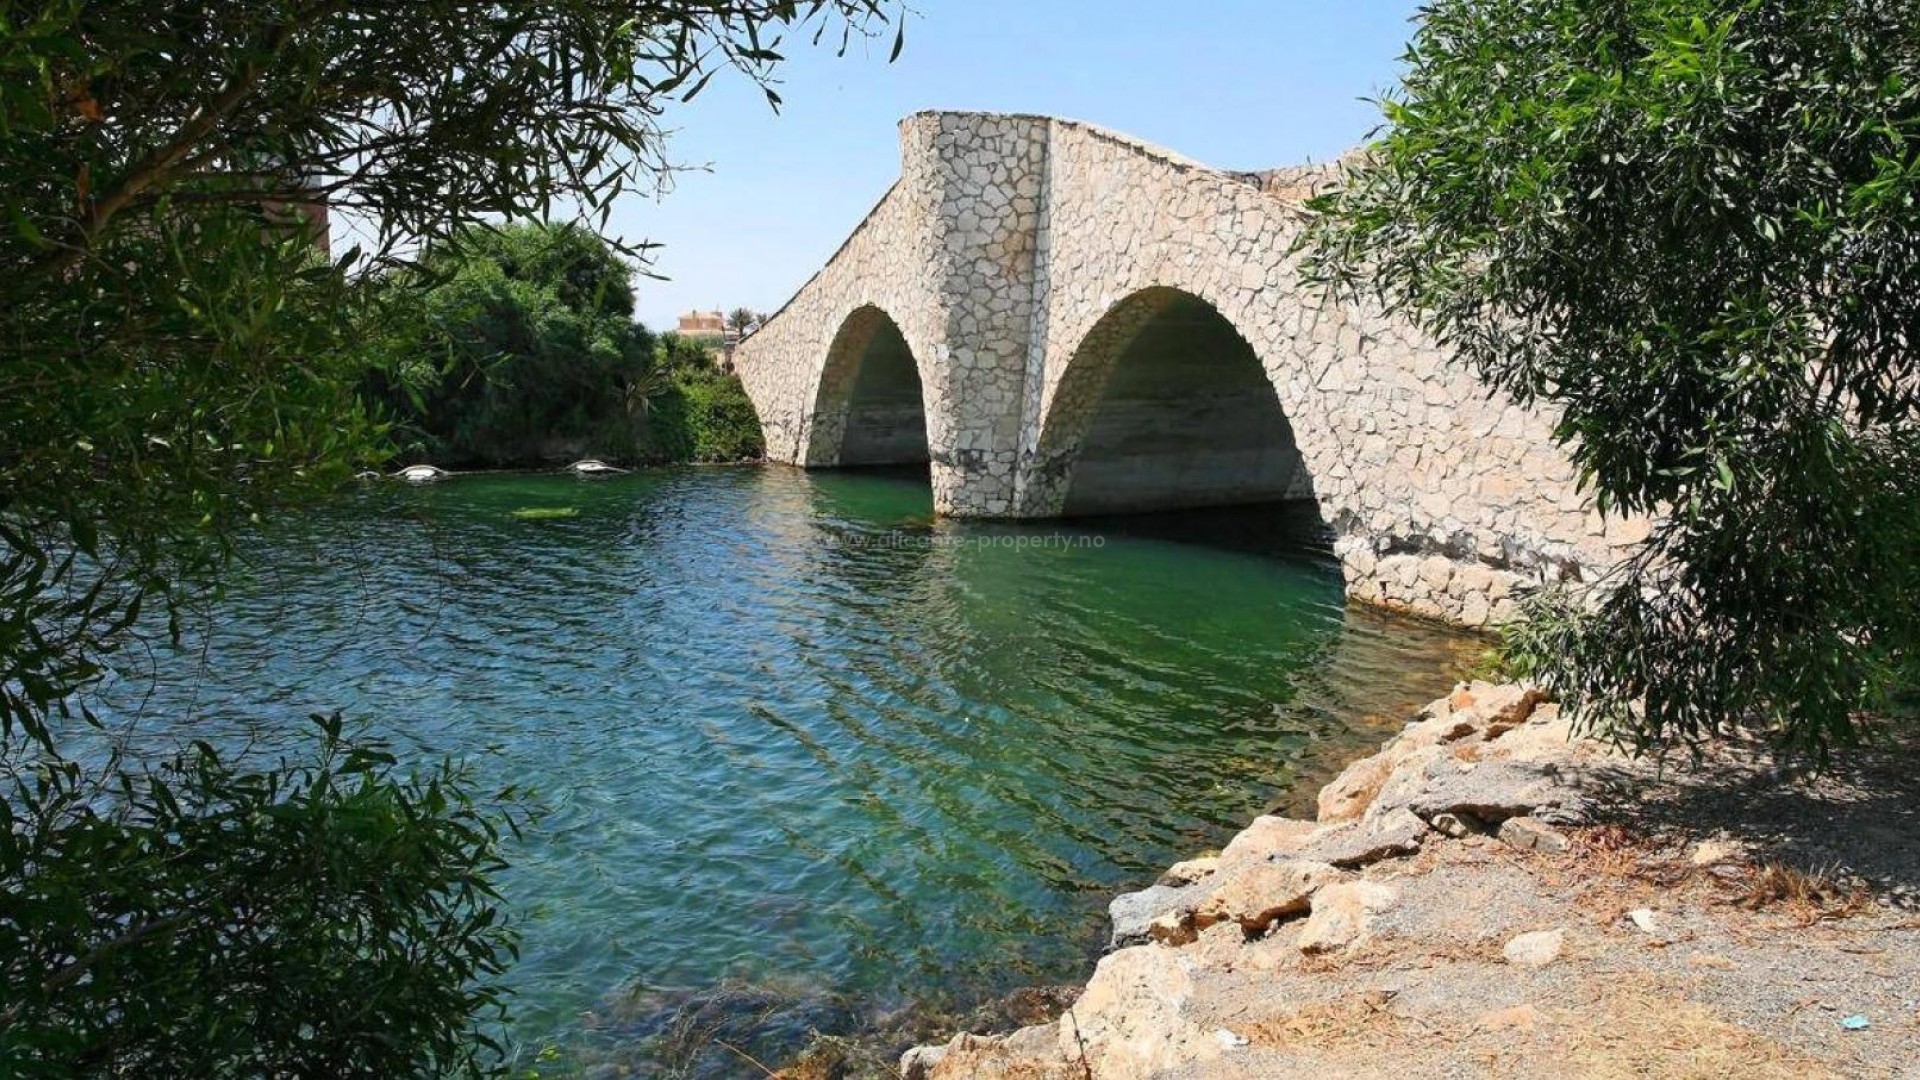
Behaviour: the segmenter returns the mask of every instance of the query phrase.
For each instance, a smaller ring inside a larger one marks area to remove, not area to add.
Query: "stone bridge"
[[[1286,500],[1316,500],[1354,598],[1473,626],[1496,624],[1513,614],[1515,587],[1545,579],[1590,577],[1646,534],[1639,523],[1602,520],[1575,490],[1572,466],[1549,438],[1553,422],[1489,392],[1408,323],[1368,303],[1341,303],[1301,284],[1294,249],[1303,198],[1331,174],[1326,166],[1256,174],[1223,172],[1088,124],[1036,116],[925,112],[901,122],[903,175],[826,265],[734,357],[764,427],[771,459],[812,468],[929,462],[936,511],[959,517],[1036,518]]]

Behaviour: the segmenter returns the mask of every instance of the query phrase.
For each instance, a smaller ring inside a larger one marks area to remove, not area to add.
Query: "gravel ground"
[[[1566,853],[1522,852],[1486,835],[1432,842],[1415,858],[1378,863],[1366,873],[1401,892],[1367,941],[1337,960],[1300,957],[1297,924],[1250,945],[1220,943],[1244,954],[1196,996],[1208,1005],[1197,1021],[1250,1039],[1245,1052],[1164,1074],[1176,1078],[1340,1076],[1920,1077],[1920,748],[1909,742],[1845,754],[1819,776],[1784,766],[1755,745],[1725,745],[1695,767],[1636,761],[1593,772],[1604,793],[1591,826],[1564,831],[1572,846]],[[1508,963],[1501,950],[1518,933],[1563,930],[1560,958],[1538,969]]]
[[[1788,900],[1750,907],[1750,868],[1719,874],[1652,852],[1618,848],[1617,834],[1603,828],[1569,831],[1576,847],[1564,856],[1523,853],[1485,836],[1438,843],[1414,859],[1377,865],[1366,876],[1397,888],[1401,899],[1376,925],[1371,939],[1338,959],[1302,958],[1291,925],[1254,944],[1200,942],[1219,966],[1199,979],[1193,1022],[1251,1040],[1244,1051],[1166,1077],[1487,1076],[1907,1076],[1920,1062],[1920,920],[1876,903],[1801,908]],[[1502,957],[1505,944],[1524,932],[1562,930],[1561,954],[1542,968],[1517,966]],[[1850,1032],[1842,1021],[1867,1016],[1870,1028]],[[1651,912],[1649,931],[1632,921],[1633,911]]]
[[[1619,790],[1608,808],[1613,819],[1660,840],[1675,842],[1712,836],[1741,845],[1752,857],[1871,890],[1877,901],[1909,911],[1920,911],[1920,740],[1911,721],[1881,730],[1877,746],[1840,752],[1824,773],[1782,763],[1756,743],[1740,742],[1719,745],[1695,768],[1690,765],[1662,771],[1647,763],[1635,767],[1643,782]]]

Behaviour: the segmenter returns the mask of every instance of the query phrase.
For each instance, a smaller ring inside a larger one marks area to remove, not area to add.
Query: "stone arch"
[[[1291,422],[1255,348],[1214,304],[1190,291],[1155,285],[1130,294],[1096,321],[1069,358],[1045,411],[1034,455],[1044,488],[1032,502],[1049,512],[1073,515],[1312,500],[1315,494]]]
[[[847,314],[829,347],[803,441],[803,463],[813,467],[921,464],[929,462],[926,404],[922,377],[914,352],[896,321],[880,307],[866,303]]]

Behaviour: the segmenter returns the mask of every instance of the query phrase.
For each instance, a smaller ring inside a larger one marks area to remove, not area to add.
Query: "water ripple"
[[[525,920],[520,1035],[533,1040],[576,1029],[578,1016],[621,996],[793,979],[867,1000],[971,999],[1027,982],[1077,977],[1097,939],[1105,896],[1222,837],[1251,815],[1284,803],[1449,682],[1466,646],[1435,631],[1347,611],[1328,561],[1247,538],[1244,519],[1167,537],[1138,522],[1036,527],[931,523],[925,481],[710,468],[661,472],[590,484],[547,478],[470,479],[422,490],[379,489],[252,543],[233,582],[183,648],[105,688],[101,706],[137,728],[222,733],[274,749],[309,711],[343,709],[414,752],[468,757],[488,780],[536,789],[548,813],[518,852],[505,890]],[[529,506],[577,506],[574,518],[520,521],[511,512]],[[1081,546],[1012,546],[1049,535],[1082,541]]]

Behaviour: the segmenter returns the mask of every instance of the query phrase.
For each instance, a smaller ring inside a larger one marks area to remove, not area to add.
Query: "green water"
[[[405,749],[468,758],[487,781],[531,786],[548,812],[517,850],[504,886],[525,931],[515,1039],[528,1047],[554,1039],[595,1055],[634,1061],[668,1005],[725,983],[833,1004],[802,1019],[831,1027],[909,1003],[958,1007],[1023,985],[1082,979],[1104,933],[1104,903],[1274,806],[1297,806],[1326,774],[1450,683],[1469,644],[1420,626],[1371,618],[1342,607],[1337,570],[1264,513],[1039,526],[933,523],[925,478],[814,474],[771,468],[664,471],[597,483],[538,477],[466,478],[419,490],[381,486],[249,543],[227,589],[184,644],[102,692],[110,712],[148,730],[162,725],[253,739],[266,752],[310,712],[344,708]],[[577,509],[572,516],[515,515],[529,508]]]

